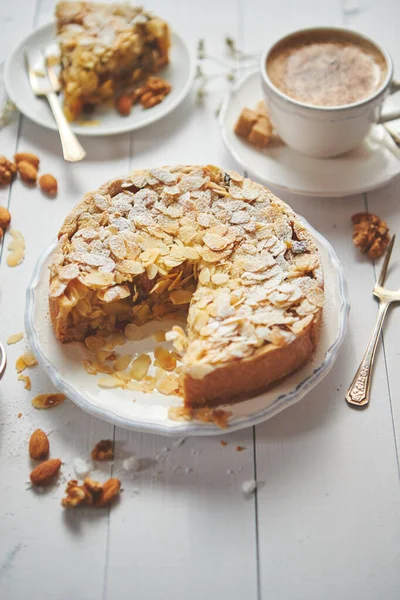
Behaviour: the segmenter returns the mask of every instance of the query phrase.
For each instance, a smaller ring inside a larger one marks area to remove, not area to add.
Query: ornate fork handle
[[[353,405],[360,406],[364,406],[369,403],[370,395],[370,389],[373,365],[376,349],[383,323],[390,301],[384,300],[380,300],[379,309],[376,323],[363,358],[347,393],[346,398],[347,402]]]
[[[6,354],[3,346],[0,342],[0,380],[5,370],[6,364]]]
[[[81,160],[85,157],[86,153],[75,135],[71,129],[70,125],[65,117],[58,99],[54,92],[46,94],[48,100],[57,124],[63,150],[64,160],[71,162],[76,162]]]

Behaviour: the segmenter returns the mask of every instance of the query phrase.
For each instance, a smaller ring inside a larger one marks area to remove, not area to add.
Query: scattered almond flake
[[[132,359],[132,355],[121,355],[115,362],[114,367],[116,371],[124,371],[129,365]]]
[[[59,393],[53,394],[40,394],[33,398],[32,403],[33,406],[38,409],[46,409],[51,408],[57,406],[61,404],[66,400],[66,395]]]
[[[77,477],[82,478],[86,477],[93,469],[93,464],[89,463],[84,460],[80,458],[76,458],[74,461],[73,466],[74,464],[74,470],[77,476]]]
[[[90,368],[95,371],[97,372],[95,373],[89,373],[91,374],[96,374],[100,373],[109,374],[109,375],[113,374],[114,370],[112,367],[104,363],[101,363],[97,361],[87,361],[90,362]]]
[[[139,381],[146,375],[151,364],[151,359],[149,355],[145,354],[142,354],[135,358],[132,362],[130,370],[130,375],[134,380]]]
[[[95,353],[105,346],[106,341],[103,337],[91,335],[85,338],[85,345],[91,352]]]
[[[193,294],[189,291],[185,290],[175,290],[171,292],[170,292],[169,296],[173,304],[177,305],[181,305],[190,303]]]
[[[144,393],[146,392],[146,390],[142,383],[140,381],[132,380],[126,384],[125,389],[132,391],[138,391]]]
[[[147,375],[142,378],[141,383],[143,387],[144,392],[148,392],[148,393],[154,390],[156,385],[156,381],[155,377],[150,375]]]
[[[176,357],[165,348],[161,346],[157,346],[154,351],[155,362],[154,363],[155,366],[159,366],[166,371],[173,371],[176,366]]]
[[[158,272],[158,267],[154,263],[149,265],[146,268],[146,272],[147,276],[150,281],[154,279],[157,276]]]
[[[112,389],[120,387],[123,387],[123,381],[117,377],[111,376],[109,377],[100,378],[97,383],[98,386],[105,389]]]
[[[9,253],[7,257],[7,266],[14,267],[18,265],[23,261],[25,253],[25,240],[22,234],[17,230],[11,229],[10,234],[13,239],[8,246]]]
[[[177,178],[175,174],[171,173],[169,170],[165,169],[158,168],[154,168],[150,170],[151,175],[152,175],[158,180],[165,184],[171,184],[175,182]]]
[[[125,340],[125,336],[123,333],[117,332],[118,333],[113,333],[109,335],[106,341],[104,348],[108,350],[113,350],[115,347],[120,346],[125,344],[126,338]]]
[[[60,268],[59,273],[58,271],[58,276],[60,280],[69,282],[70,281],[78,277],[80,273],[78,265],[71,263]]]
[[[152,336],[155,341],[158,342],[162,342],[166,341],[166,330],[164,330],[160,329],[160,330],[155,331]]]
[[[29,376],[24,375],[20,374],[18,377],[18,378],[19,381],[23,381],[25,383],[24,388],[28,390],[31,390],[31,381],[29,377]]]
[[[24,337],[24,332],[20,332],[9,336],[9,338],[7,340],[7,344],[9,345],[17,343]]]
[[[225,447],[225,446],[229,445],[227,444],[229,443],[223,440],[220,441],[221,446]]]
[[[135,324],[128,324],[125,328],[124,332],[127,339],[131,341],[138,341],[142,339],[142,336],[140,328]]]
[[[27,352],[23,354],[22,357],[25,363],[28,367],[31,367],[37,365],[38,363],[35,357],[32,352]]]
[[[17,359],[16,364],[16,369],[18,373],[20,373],[25,370],[27,366],[22,356],[21,356]]]
[[[26,369],[24,368],[31,367],[32,367],[38,364],[34,356],[31,352],[26,352],[16,360],[16,368],[18,373],[20,373]]]
[[[229,275],[226,273],[216,273],[211,276],[211,282],[216,285],[223,285],[229,282]]]
[[[88,287],[94,289],[100,289],[108,287],[114,283],[114,274],[112,273],[100,271],[94,271],[96,272],[89,273],[82,278],[83,283]]]
[[[243,446],[238,445],[236,448],[236,451],[239,452],[246,450],[247,448]]]
[[[96,358],[98,363],[105,363],[103,362],[107,360],[110,361],[115,361],[117,358],[117,354],[114,352],[110,350],[99,350],[96,354]]]
[[[156,390],[165,395],[170,395],[179,390],[179,380],[171,374],[167,374],[159,379],[156,383]]]
[[[122,461],[122,466],[125,471],[130,472],[136,472],[140,470],[140,459],[139,459],[134,455],[132,455]]]
[[[255,480],[249,480],[242,483],[242,490],[245,496],[248,497],[252,496],[255,492],[257,488],[257,481]]]
[[[130,374],[127,373],[122,371],[116,371],[114,374],[116,377],[124,382],[130,382],[131,378]]]
[[[130,296],[130,291],[128,286],[124,285],[115,285],[115,286],[106,290],[101,290],[97,292],[97,297],[101,300],[107,303],[115,302],[121,300]]]
[[[228,238],[223,235],[219,235],[212,233],[211,234],[211,230],[203,236],[203,240],[206,245],[213,251],[219,251],[224,249],[231,243]]]
[[[229,176],[232,181],[236,183],[240,183],[244,181],[244,177],[234,171],[229,171]]]

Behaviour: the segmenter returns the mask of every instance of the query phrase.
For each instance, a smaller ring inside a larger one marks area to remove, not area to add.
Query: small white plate
[[[172,396],[166,396],[155,391],[149,394],[118,389],[101,389],[97,384],[98,376],[89,375],[82,366],[83,358],[90,357],[82,343],[61,344],[56,340],[50,321],[48,309],[48,265],[54,244],[39,261],[27,291],[25,323],[29,341],[35,355],[56,387],[84,410],[104,420],[128,429],[150,432],[155,434],[192,436],[221,434],[222,430],[212,424],[206,424],[194,421],[188,422],[171,421],[168,417],[168,407],[181,405],[182,399]],[[310,362],[269,391],[249,400],[238,403],[227,409],[233,412],[224,433],[249,427],[268,419],[299,400],[327,375],[336,359],[346,333],[349,308],[345,278],[339,260],[329,243],[306,223],[316,240],[321,253],[325,282],[326,299],[320,341],[316,352]],[[116,349],[120,353],[152,353],[155,343],[150,336],[138,342],[131,342]],[[158,329],[171,327],[172,323],[156,321],[143,327],[144,336]]]
[[[243,107],[254,107],[262,97],[259,72],[254,72],[242,79],[227,95],[221,108],[219,121],[224,142],[235,159],[250,176],[263,182],[281,189],[304,195],[322,197],[340,197],[364,192],[383,186],[400,174],[400,151],[382,125],[374,125],[369,134],[358,148],[342,156],[330,159],[320,159],[303,155],[283,144],[260,150],[249,144],[234,133],[234,126]]]
[[[170,94],[158,105],[145,111],[141,106],[134,106],[131,113],[128,117],[121,116],[112,106],[97,106],[88,119],[83,115],[82,120],[91,120],[98,123],[93,125],[80,125],[76,123],[71,124],[73,130],[76,134],[89,136],[112,135],[136,130],[159,120],[171,112],[186,97],[193,83],[195,72],[195,62],[184,39],[173,31],[171,37],[170,64],[160,71],[159,75],[166,79],[172,86]],[[46,99],[36,97],[31,90],[24,62],[24,50],[26,49],[29,56],[34,56],[47,47],[54,45],[56,33],[56,26],[54,22],[37,29],[20,42],[7,59],[4,72],[4,80],[7,93],[20,111],[31,120],[49,129],[57,130],[55,122]],[[62,93],[59,100],[62,101]]]

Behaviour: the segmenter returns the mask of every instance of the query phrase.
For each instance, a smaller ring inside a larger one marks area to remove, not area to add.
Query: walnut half
[[[390,241],[389,229],[386,222],[376,215],[369,213],[356,213],[352,218],[354,226],[353,237],[353,241],[356,247],[360,249],[362,253],[367,253],[370,258],[378,258],[383,255]]]

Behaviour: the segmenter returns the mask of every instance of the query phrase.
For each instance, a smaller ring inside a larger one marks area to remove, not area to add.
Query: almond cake
[[[232,171],[225,171],[215,166],[177,166],[138,171],[106,183],[96,191],[88,193],[64,221],[50,267],[50,312],[55,334],[61,342],[84,339],[93,334],[103,336],[123,330],[128,323],[139,325],[149,321],[183,314],[187,321],[186,331],[176,325],[167,333],[182,361],[181,384],[186,407],[205,407],[238,400],[256,391],[262,390],[306,363],[316,348],[324,298],[322,269],[318,250],[312,236],[290,207],[262,186]]]
[[[161,19],[146,12],[140,7],[133,7],[128,4],[105,4],[86,2],[60,2],[56,9],[57,30],[61,56],[61,83],[64,94],[64,110],[69,120],[75,120],[80,114],[84,107],[107,102],[123,91],[137,84],[150,74],[155,73],[169,62],[170,33],[168,25]]]

